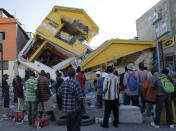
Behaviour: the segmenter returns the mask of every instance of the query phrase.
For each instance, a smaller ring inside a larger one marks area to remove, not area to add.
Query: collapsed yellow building
[[[112,63],[114,62],[118,65],[116,65],[118,68],[126,66],[129,63],[133,63],[137,65],[139,62],[144,61],[146,57],[152,57],[148,59],[152,60],[151,61],[144,63],[148,65],[152,63],[153,59],[153,54],[152,56],[153,51],[148,51],[151,49],[155,47],[156,47],[156,41],[152,41],[136,40],[130,40],[116,39],[112,39],[107,41],[106,41],[99,47],[88,56],[81,64],[81,69],[83,70],[92,71],[97,70],[101,70],[103,64],[111,62]]]
[[[98,68],[104,63],[108,63],[112,61],[120,61],[118,64],[123,66],[125,64],[119,60],[133,54],[133,61],[136,61],[137,57],[139,57],[140,53],[135,56],[134,54],[145,50],[150,49],[156,46],[155,41],[128,40],[115,39],[109,40],[105,42],[93,52],[88,45],[94,36],[98,34],[99,28],[83,9],[66,7],[58,6],[54,6],[52,10],[41,23],[36,30],[35,34],[33,39],[29,40],[25,47],[23,48],[18,57],[17,74],[24,74],[25,69],[29,68],[38,72],[44,70],[50,73],[53,80],[56,78],[55,73],[56,70],[61,70],[71,65],[75,67],[81,65],[82,70],[90,71],[99,70]],[[82,56],[87,56],[86,58],[82,58]]]
[[[54,6],[52,10],[48,15],[42,22],[36,30],[35,34],[33,39],[29,40],[29,41],[20,53],[18,58],[18,62],[23,65],[18,65],[18,67],[24,68],[15,72],[19,74],[24,74],[25,67],[39,72],[44,69],[46,72],[50,72],[52,78],[55,79],[55,72],[58,68],[59,70],[64,68],[70,64],[75,60],[91,51],[91,49],[88,45],[94,36],[98,34],[99,28],[89,16],[83,9],[57,6]]]

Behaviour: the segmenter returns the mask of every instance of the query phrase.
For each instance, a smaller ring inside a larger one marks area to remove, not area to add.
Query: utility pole
[[[158,24],[153,25],[155,26],[155,32],[156,42],[157,46],[156,44],[157,52],[157,59],[158,63],[157,61],[158,65],[158,73],[161,73],[160,68],[160,59],[159,46],[159,41],[157,36],[156,29],[158,25]]]
[[[157,34],[157,30],[156,32],[157,28],[159,28],[159,22],[162,18],[162,14],[157,12],[156,10],[149,18],[149,22],[150,21],[153,26],[154,24],[155,32],[156,44],[157,54],[157,58],[158,68],[158,72],[161,73],[160,68],[160,59],[159,46],[159,42]]]
[[[3,84],[3,42],[1,41],[5,40],[5,32],[0,32],[0,45],[1,59],[1,75],[2,83],[1,84]],[[2,86],[3,86],[4,85],[2,85]]]

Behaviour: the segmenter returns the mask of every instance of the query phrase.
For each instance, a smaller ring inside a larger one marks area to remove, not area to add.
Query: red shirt
[[[76,76],[76,80],[79,81],[79,82],[81,86],[82,91],[84,92],[84,88],[86,80],[86,78],[84,74],[80,73],[79,72]]]

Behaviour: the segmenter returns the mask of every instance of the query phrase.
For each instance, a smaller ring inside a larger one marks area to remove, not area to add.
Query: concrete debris
[[[22,121],[18,122],[16,122],[16,125],[20,125],[24,123],[23,119]]]
[[[26,113],[24,116],[24,122],[27,122],[28,120],[28,115]]]
[[[119,112],[119,122],[122,123],[131,123],[142,124],[143,122],[143,117],[141,112],[139,108],[140,107],[132,106],[120,105]]]
[[[91,92],[86,95],[86,100],[89,100],[97,98],[96,97],[96,92]]]

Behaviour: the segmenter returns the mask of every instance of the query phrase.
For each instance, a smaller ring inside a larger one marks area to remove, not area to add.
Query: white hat
[[[133,63],[129,63],[127,66],[127,69],[130,70],[136,70],[137,69],[135,65]]]
[[[101,72],[99,70],[98,72],[97,70],[96,75],[99,74],[100,76]]]

